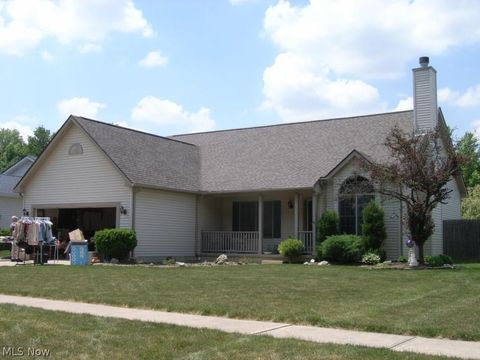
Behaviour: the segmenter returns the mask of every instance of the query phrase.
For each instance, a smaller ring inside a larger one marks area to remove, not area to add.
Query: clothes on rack
[[[53,224],[48,217],[22,217],[15,223],[14,236],[15,242],[18,246],[25,247],[28,245],[32,246],[36,246],[40,244],[51,244],[54,240],[52,232],[52,228]]]

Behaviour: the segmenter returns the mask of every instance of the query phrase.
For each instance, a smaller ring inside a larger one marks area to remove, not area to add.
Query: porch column
[[[312,234],[313,250],[313,254],[316,255],[316,228],[317,212],[318,198],[318,194],[316,190],[314,190],[312,197],[312,223],[313,221],[312,228]]]
[[[299,233],[299,194],[297,193],[295,193],[294,202],[294,238],[298,239]]]
[[[258,254],[262,254],[263,252],[263,196],[259,194],[258,199]]]

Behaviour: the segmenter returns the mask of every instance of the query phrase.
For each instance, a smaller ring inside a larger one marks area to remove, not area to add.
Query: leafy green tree
[[[480,219],[480,185],[476,185],[475,187],[469,189],[469,196],[463,199],[461,208],[462,212],[462,217],[465,219]]]
[[[0,172],[6,169],[23,158],[23,157],[27,155],[27,151],[25,143],[22,138],[18,130],[4,129],[0,129]]]
[[[363,210],[362,230],[362,234],[364,238],[365,243],[365,247],[367,251],[377,252],[381,252],[383,249],[383,244],[387,236],[386,231],[384,220],[384,211],[382,207],[375,201],[371,201]]]
[[[475,135],[471,132],[466,132],[460,139],[456,144],[456,152],[461,155],[465,156],[468,160],[461,168],[464,180],[467,187],[473,187],[480,184],[480,145]]]
[[[34,131],[33,136],[28,136],[27,149],[28,154],[32,155],[39,156],[48,144],[54,135],[51,131],[42,126],[38,126]]]

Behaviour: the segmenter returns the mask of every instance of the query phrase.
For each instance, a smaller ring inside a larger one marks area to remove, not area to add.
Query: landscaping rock
[[[176,262],[176,265],[180,267],[184,267],[187,265],[183,262]]]
[[[315,263],[315,259],[312,259],[311,258],[310,263],[314,264]]]
[[[110,262],[112,264],[118,264],[119,262],[119,260],[115,258],[112,258]]]
[[[307,261],[303,263],[305,264],[303,265],[309,265],[309,262]]]
[[[222,254],[215,260],[215,264],[220,265],[227,264],[225,263],[229,260],[228,259],[227,255],[223,254]]]
[[[324,260],[324,261],[319,262],[317,265],[320,266],[325,266],[329,265],[329,262]]]

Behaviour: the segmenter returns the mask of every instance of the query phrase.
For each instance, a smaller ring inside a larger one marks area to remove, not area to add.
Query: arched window
[[[342,233],[359,235],[361,233],[362,213],[367,204],[375,198],[374,192],[374,188],[370,182],[366,178],[359,176],[354,176],[345,180],[341,186],[339,192],[339,206],[340,232]]]

